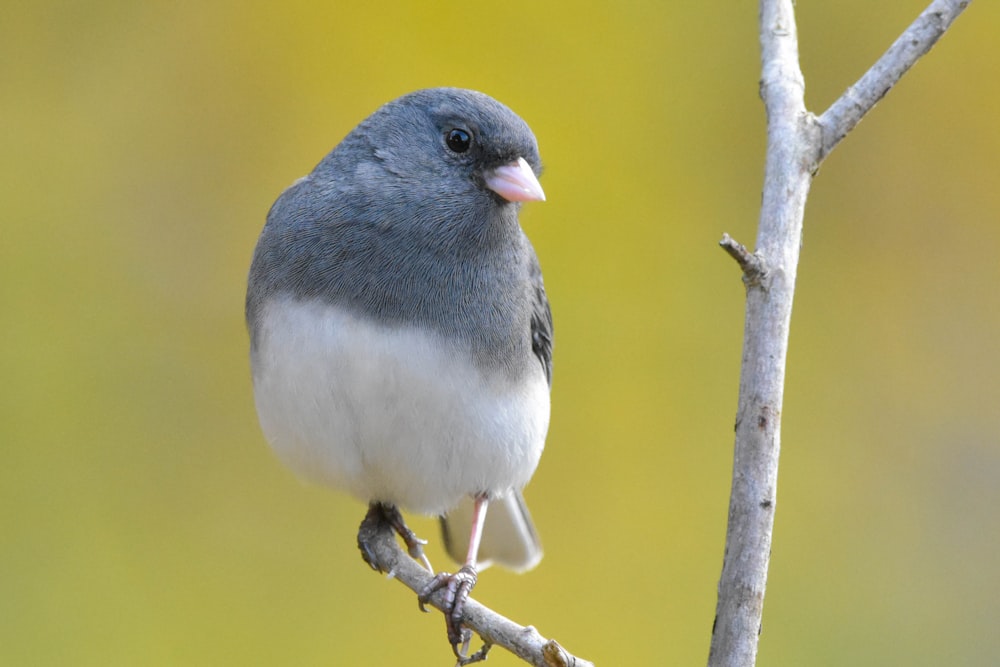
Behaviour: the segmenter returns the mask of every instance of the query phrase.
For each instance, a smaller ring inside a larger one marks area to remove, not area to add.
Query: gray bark
[[[737,412],[733,473],[725,551],[708,663],[710,667],[745,667],[755,664],[762,618],[775,511],[783,393],[790,324],[805,205],[810,186],[819,164],[947,29],[970,2],[962,0],[934,0],[866,74],[818,118],[807,111],[804,101],[804,78],[799,65],[797,33],[792,0],[761,0],[759,19],[762,67],[760,91],[767,115],[767,145],[764,185],[755,253],[725,235],[720,244],[740,265],[747,291],[744,339]]]

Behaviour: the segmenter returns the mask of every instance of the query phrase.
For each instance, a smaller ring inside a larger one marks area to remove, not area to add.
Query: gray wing
[[[550,386],[552,377],[553,325],[551,311],[545,290],[540,266],[536,255],[532,252],[529,274],[533,290],[533,298],[531,322],[532,350],[541,363],[545,371]]]

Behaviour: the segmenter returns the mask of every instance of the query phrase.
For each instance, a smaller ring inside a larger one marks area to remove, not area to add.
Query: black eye
[[[446,138],[446,143],[451,150],[457,153],[464,153],[470,148],[471,142],[471,136],[467,131],[456,128],[448,131]]]

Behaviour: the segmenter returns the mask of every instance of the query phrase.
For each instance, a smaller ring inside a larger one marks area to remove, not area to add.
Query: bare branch
[[[753,266],[768,267],[754,282],[748,281],[744,342],[737,413],[733,471],[725,552],[708,663],[710,667],[745,667],[755,664],[771,547],[780,445],[780,426],[788,335],[805,203],[815,168],[816,126],[804,105],[804,81],[798,61],[797,34],[792,0],[760,0],[760,31],[762,62],[761,94],[767,113],[767,148],[764,183],[756,253],[735,252]]]
[[[747,292],[744,341],[736,422],[733,474],[725,551],[708,664],[712,667],[750,667],[756,660],[771,546],[776,496],[783,392],[789,332],[805,204],[814,174],[821,160],[902,75],[934,43],[969,2],[965,0],[936,0],[862,79],[817,120],[804,106],[804,80],[799,64],[793,0],[760,0],[761,94],[767,114],[767,146],[764,183],[756,251],[752,253],[726,235],[720,244],[742,266]]]
[[[744,275],[744,281],[748,286],[760,283],[766,274],[766,267],[762,258],[758,255],[751,253],[744,245],[737,242],[727,234],[723,234],[723,238],[719,242],[720,247],[738,263]]]
[[[919,58],[926,54],[960,14],[967,8],[972,0],[934,0],[866,73],[823,113],[819,120],[822,130],[821,159],[827,155],[857,124],[896,83]]]
[[[593,663],[571,655],[554,640],[542,637],[538,631],[531,626],[523,627],[470,598],[464,608],[463,624],[481,636],[487,646],[494,645],[503,647],[535,667],[593,667]],[[421,591],[431,579],[432,575],[406,554],[397,543],[392,530],[381,530],[368,544],[379,568],[415,592]],[[431,595],[429,604],[440,610],[443,605],[444,590]]]

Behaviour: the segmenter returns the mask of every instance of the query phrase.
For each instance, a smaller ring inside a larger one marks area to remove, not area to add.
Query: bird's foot
[[[380,532],[387,529],[391,529],[397,533],[406,545],[408,554],[416,560],[420,561],[428,571],[433,572],[430,562],[424,553],[423,546],[428,542],[419,538],[406,524],[398,508],[393,505],[381,503],[370,503],[368,511],[359,528],[358,539],[358,545],[364,560],[372,569],[381,570],[371,544]]]
[[[474,567],[466,564],[453,574],[443,572],[436,575],[419,593],[418,600],[421,610],[427,611],[426,606],[433,594],[439,590],[444,590],[444,597],[442,601],[442,610],[445,617],[448,639],[458,660],[460,666],[484,660],[490,645],[485,645],[481,650],[469,656],[468,650],[472,635],[471,631],[462,627],[462,622],[465,604],[477,580],[477,573]]]

